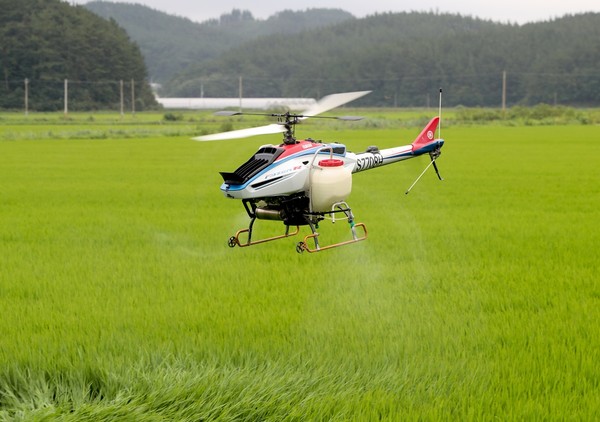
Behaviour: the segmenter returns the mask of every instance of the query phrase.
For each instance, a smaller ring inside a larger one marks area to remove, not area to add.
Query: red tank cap
[[[337,159],[323,159],[325,160],[320,160],[318,163],[319,166],[324,167],[336,167],[343,166],[344,163],[343,160]]]

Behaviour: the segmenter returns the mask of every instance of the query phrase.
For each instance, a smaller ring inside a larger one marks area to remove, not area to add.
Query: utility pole
[[[131,101],[132,115],[135,115],[135,92],[134,79],[132,79],[131,82]]]
[[[242,76],[239,76],[239,111],[242,112],[242,99],[243,85]]]
[[[28,116],[28,102],[29,86],[29,82],[28,78],[25,78],[24,82],[25,88],[25,95],[24,99],[25,103],[25,116]]]
[[[64,116],[66,117],[68,114],[68,79],[65,79],[64,82]]]
[[[505,112],[506,108],[506,71],[504,70],[502,74],[502,111]]]
[[[124,85],[123,80],[120,80],[120,112],[121,118],[124,114]]]

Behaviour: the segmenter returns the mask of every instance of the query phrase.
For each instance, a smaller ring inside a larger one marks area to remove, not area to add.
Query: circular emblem
[[[433,131],[429,130],[427,133],[427,138],[431,140],[434,138],[434,134]]]

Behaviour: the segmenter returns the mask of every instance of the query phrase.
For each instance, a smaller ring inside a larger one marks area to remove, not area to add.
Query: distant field
[[[70,113],[66,116],[60,113],[41,113],[33,112],[26,116],[22,113],[0,113],[0,141],[8,140],[105,139],[137,139],[155,137],[196,136],[209,133],[272,123],[273,117],[253,116],[220,117],[207,110],[185,111],[167,110],[121,115],[111,112]],[[513,107],[504,112],[499,109],[457,108],[443,109],[443,125],[456,127],[489,125],[515,127],[515,126],[600,125],[600,109],[579,109],[541,104],[533,108]],[[312,119],[305,121],[299,128],[299,132],[306,131],[306,136],[311,136],[315,130],[325,130],[344,131],[362,129],[390,129],[422,127],[434,115],[439,111],[435,108],[396,109],[382,109],[372,108],[358,109],[345,107],[328,112],[329,116],[359,115],[364,116],[364,120],[356,122],[346,122]]]
[[[58,115],[0,115],[0,420],[409,420],[419,419],[486,420],[595,420],[600,412],[600,285],[598,281],[600,256],[600,128],[595,125],[454,125],[450,122],[441,129],[446,142],[438,164],[445,181],[439,182],[432,171],[407,195],[403,194],[428,162],[422,158],[355,175],[350,203],[357,218],[369,228],[369,240],[318,254],[296,254],[298,237],[242,249],[226,247],[227,238],[248,223],[241,203],[221,197],[219,171],[234,170],[262,144],[279,141],[276,136],[217,143],[196,143],[188,138],[202,132],[266,121],[261,118],[226,122],[207,113],[184,113],[169,121],[160,112],[126,116],[77,114],[66,120]],[[421,121],[436,113],[419,110],[399,115],[383,110],[370,112],[370,120],[353,124],[311,123],[298,128],[299,135],[344,143],[352,150],[408,144],[419,133]],[[280,231],[281,223],[260,221],[261,231]],[[323,222],[322,236],[340,229]]]

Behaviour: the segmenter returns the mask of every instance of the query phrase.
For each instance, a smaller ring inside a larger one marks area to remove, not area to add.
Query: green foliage
[[[600,56],[597,52],[600,38],[600,13],[591,13],[565,17],[551,21],[525,25],[502,24],[457,15],[426,13],[396,13],[370,16],[292,35],[264,37],[230,50],[211,60],[192,64],[163,87],[167,96],[199,96],[201,87],[205,96],[236,96],[238,76],[244,75],[244,95],[249,96],[301,96],[318,98],[327,93],[366,89],[374,90],[372,94],[360,100],[360,105],[377,106],[422,106],[435,103],[439,86],[444,88],[446,105],[499,107],[502,96],[502,72],[507,71],[507,105],[534,105],[540,103],[554,103],[578,106],[597,106],[600,102],[600,77],[596,69],[600,68]]]
[[[0,108],[24,109],[25,78],[29,80],[29,108],[33,110],[58,110],[63,108],[64,80],[69,80],[69,110],[91,110],[101,108],[116,108],[119,101],[119,80],[124,80],[129,93],[131,89],[131,80],[135,81],[136,110],[154,106],[156,102],[146,80],[146,70],[140,50],[129,38],[124,30],[118,26],[114,20],[107,22],[80,6],[74,7],[60,0],[19,0],[1,8],[0,15],[0,35],[2,42],[0,49],[0,68],[3,80],[0,86]],[[127,106],[131,96],[127,95],[125,99]]]
[[[170,112],[164,114],[164,120],[167,121],[178,121],[183,120],[184,117],[183,114],[179,113],[174,113]]]
[[[508,108],[505,112],[500,109],[484,108],[474,108],[458,107],[454,109],[452,121],[459,124],[469,123],[480,124],[494,122],[502,122],[517,125],[521,124],[532,125],[553,125],[576,124],[600,124],[600,117],[596,110],[577,109],[572,107],[560,106],[553,106],[546,104],[539,104],[533,107],[516,106]]]
[[[233,130],[233,123],[230,121],[224,121],[219,128],[219,132],[225,132]]]
[[[191,63],[196,63],[213,59],[231,49],[254,39],[274,34],[280,36],[286,34],[294,34],[353,19],[351,13],[333,9],[311,9],[301,12],[287,10],[276,14],[265,20],[256,20],[249,11],[234,10],[230,13],[222,15],[219,19],[214,19],[201,23],[193,22],[186,18],[167,14],[139,4],[118,3],[106,1],[90,1],[84,7],[105,18],[115,20],[124,28],[139,46],[146,60],[150,74],[155,81],[166,82],[180,72]]]
[[[355,175],[350,203],[358,219],[369,227],[368,241],[315,255],[297,255],[293,238],[242,249],[228,249],[225,239],[249,221],[241,204],[221,196],[218,171],[233,169],[273,136],[242,142],[200,143],[162,133],[164,127],[180,128],[189,122],[164,122],[162,113],[124,116],[122,126],[155,132],[142,140],[114,134],[100,140],[30,138],[7,141],[4,135],[75,129],[104,132],[119,116],[80,114],[65,122],[54,116],[0,115],[0,255],[3,259],[0,274],[0,419],[81,421],[122,420],[595,420],[599,409],[600,349],[597,324],[600,314],[600,293],[597,281],[600,197],[598,188],[596,128],[591,126],[515,127],[446,127],[444,151],[438,162],[445,182],[428,173],[408,196],[403,193],[429,160],[425,157]],[[316,139],[337,139],[356,151],[374,143],[383,148],[410,142],[421,128],[330,130],[327,122],[309,122],[301,128]],[[278,222],[258,221],[259,230],[283,230]],[[399,113],[377,110],[378,120],[396,120]],[[197,118],[202,126],[218,125],[207,112]],[[341,223],[321,225],[323,239]]]

